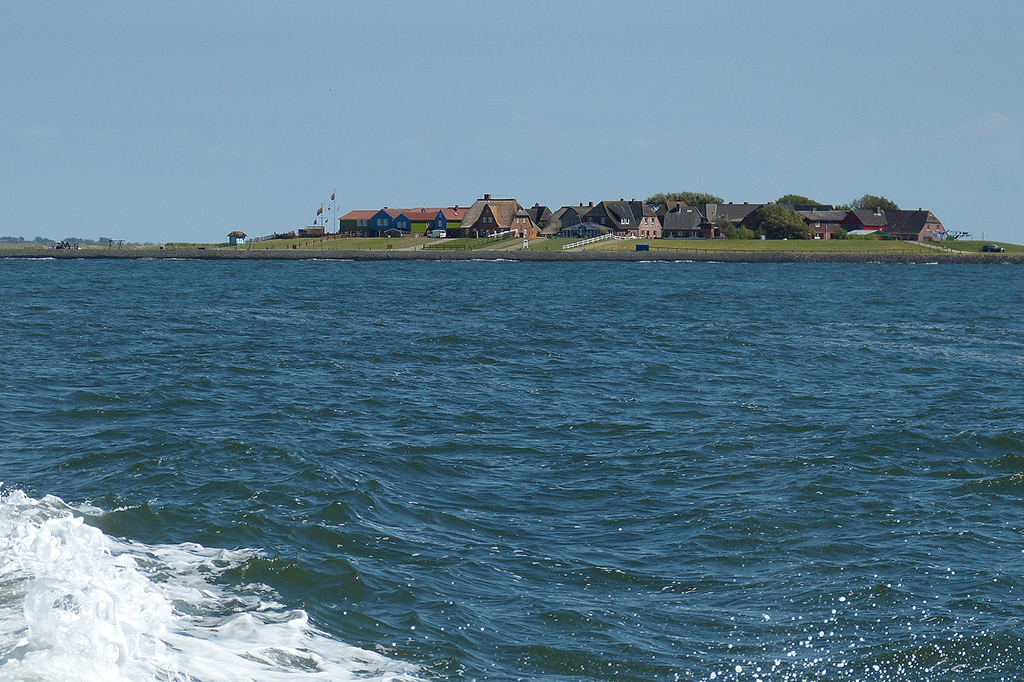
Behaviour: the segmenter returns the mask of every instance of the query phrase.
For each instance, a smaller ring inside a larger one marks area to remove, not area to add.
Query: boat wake
[[[310,625],[306,613],[278,604],[266,586],[225,587],[216,583],[216,577],[252,558],[254,552],[209,549],[195,544],[151,546],[108,537],[55,496],[36,500],[20,491],[0,492],[0,680],[39,680],[210,682],[333,680],[416,681],[416,667],[341,642]]]

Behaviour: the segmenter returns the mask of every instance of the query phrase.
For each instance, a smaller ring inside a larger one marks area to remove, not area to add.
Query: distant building
[[[377,212],[374,210],[354,210],[347,213],[339,218],[339,234],[350,236],[368,236],[370,221]]]
[[[622,237],[655,238],[661,238],[661,224],[655,212],[643,202],[635,199],[628,201],[621,199],[617,201],[601,201],[584,215],[585,221],[606,227],[610,232]]]
[[[658,212],[662,223],[662,237],[666,239],[688,239],[701,238],[710,239],[718,236],[716,227],[707,221],[699,209],[677,202],[665,206]]]
[[[704,215],[708,222],[715,223],[718,218],[723,217],[727,219],[732,223],[734,227],[737,227],[752,213],[763,206],[765,204],[758,204],[742,203],[738,204],[728,203],[725,204],[718,203],[714,204],[706,204],[704,208]]]
[[[579,227],[585,223],[585,216],[594,206],[593,201],[586,205],[581,202],[578,206],[564,206],[553,213],[546,225],[541,230],[541,236],[553,236],[574,238],[588,236],[597,236],[601,231],[596,228],[592,228],[597,234],[584,235],[585,228]]]
[[[467,209],[458,232],[458,236],[471,237],[487,237],[505,234],[533,238],[538,237],[538,230],[529,213],[514,199],[494,199],[490,194],[486,194],[476,201]]]
[[[946,229],[936,217],[930,211],[919,209],[915,210],[891,210],[886,212],[887,223],[883,232],[893,238],[901,241],[932,242],[941,242],[947,239]]]
[[[339,232],[351,236],[421,236],[431,230],[447,230],[458,229],[467,209],[455,206],[453,207],[384,208],[377,210],[355,210],[347,213],[339,219]]]
[[[780,204],[781,206],[794,210],[801,216],[811,232],[814,239],[831,239],[838,228],[842,227],[842,223],[848,212],[836,210],[832,205],[800,205]]]
[[[546,206],[542,206],[537,203],[532,207],[526,209],[526,210],[534,224],[538,227],[538,231],[542,232],[554,215],[551,210]]]
[[[244,232],[235,230],[228,234],[229,246],[235,246],[240,242],[244,243],[244,241],[247,236]]]
[[[872,209],[857,209],[849,211],[841,221],[841,226],[848,231],[863,230],[870,230],[877,231],[883,229],[887,222],[885,211],[879,208]]]

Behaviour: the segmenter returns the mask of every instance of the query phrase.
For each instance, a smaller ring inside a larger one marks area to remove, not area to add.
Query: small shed
[[[236,230],[229,233],[228,235],[229,245],[234,246],[240,242],[244,242],[247,235],[244,232]]]

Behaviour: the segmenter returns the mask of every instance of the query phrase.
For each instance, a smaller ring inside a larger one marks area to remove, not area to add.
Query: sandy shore
[[[99,259],[189,259],[212,260],[346,260],[369,261],[433,260],[446,261],[479,260],[546,262],[606,261],[643,262],[660,261],[671,262],[818,263],[914,263],[979,264],[1024,263],[1024,254],[951,253],[947,252],[900,254],[775,252],[754,253],[712,252],[677,252],[661,251],[639,252],[585,251],[405,251],[322,250],[146,249],[100,249],[56,250],[14,247],[0,249],[0,258]]]

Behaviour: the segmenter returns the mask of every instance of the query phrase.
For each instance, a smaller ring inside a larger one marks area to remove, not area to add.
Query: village
[[[275,238],[313,238],[333,234],[342,237],[439,238],[479,238],[512,237],[530,240],[542,238],[568,238],[585,239],[603,237],[646,239],[720,239],[729,237],[798,238],[821,240],[859,236],[910,242],[945,242],[951,235],[931,211],[923,209],[911,210],[884,209],[880,207],[843,209],[830,205],[783,203],[709,203],[693,206],[680,201],[666,201],[654,207],[647,201],[632,199],[605,200],[563,206],[554,211],[538,203],[525,208],[515,198],[498,198],[486,193],[470,205],[352,210],[334,220],[327,219],[323,206],[319,209],[313,225],[302,228],[295,233],[274,234]],[[766,214],[780,210],[789,216],[797,215],[806,229],[780,234],[764,229]],[[245,243],[246,234],[236,230],[229,235],[230,244]]]

